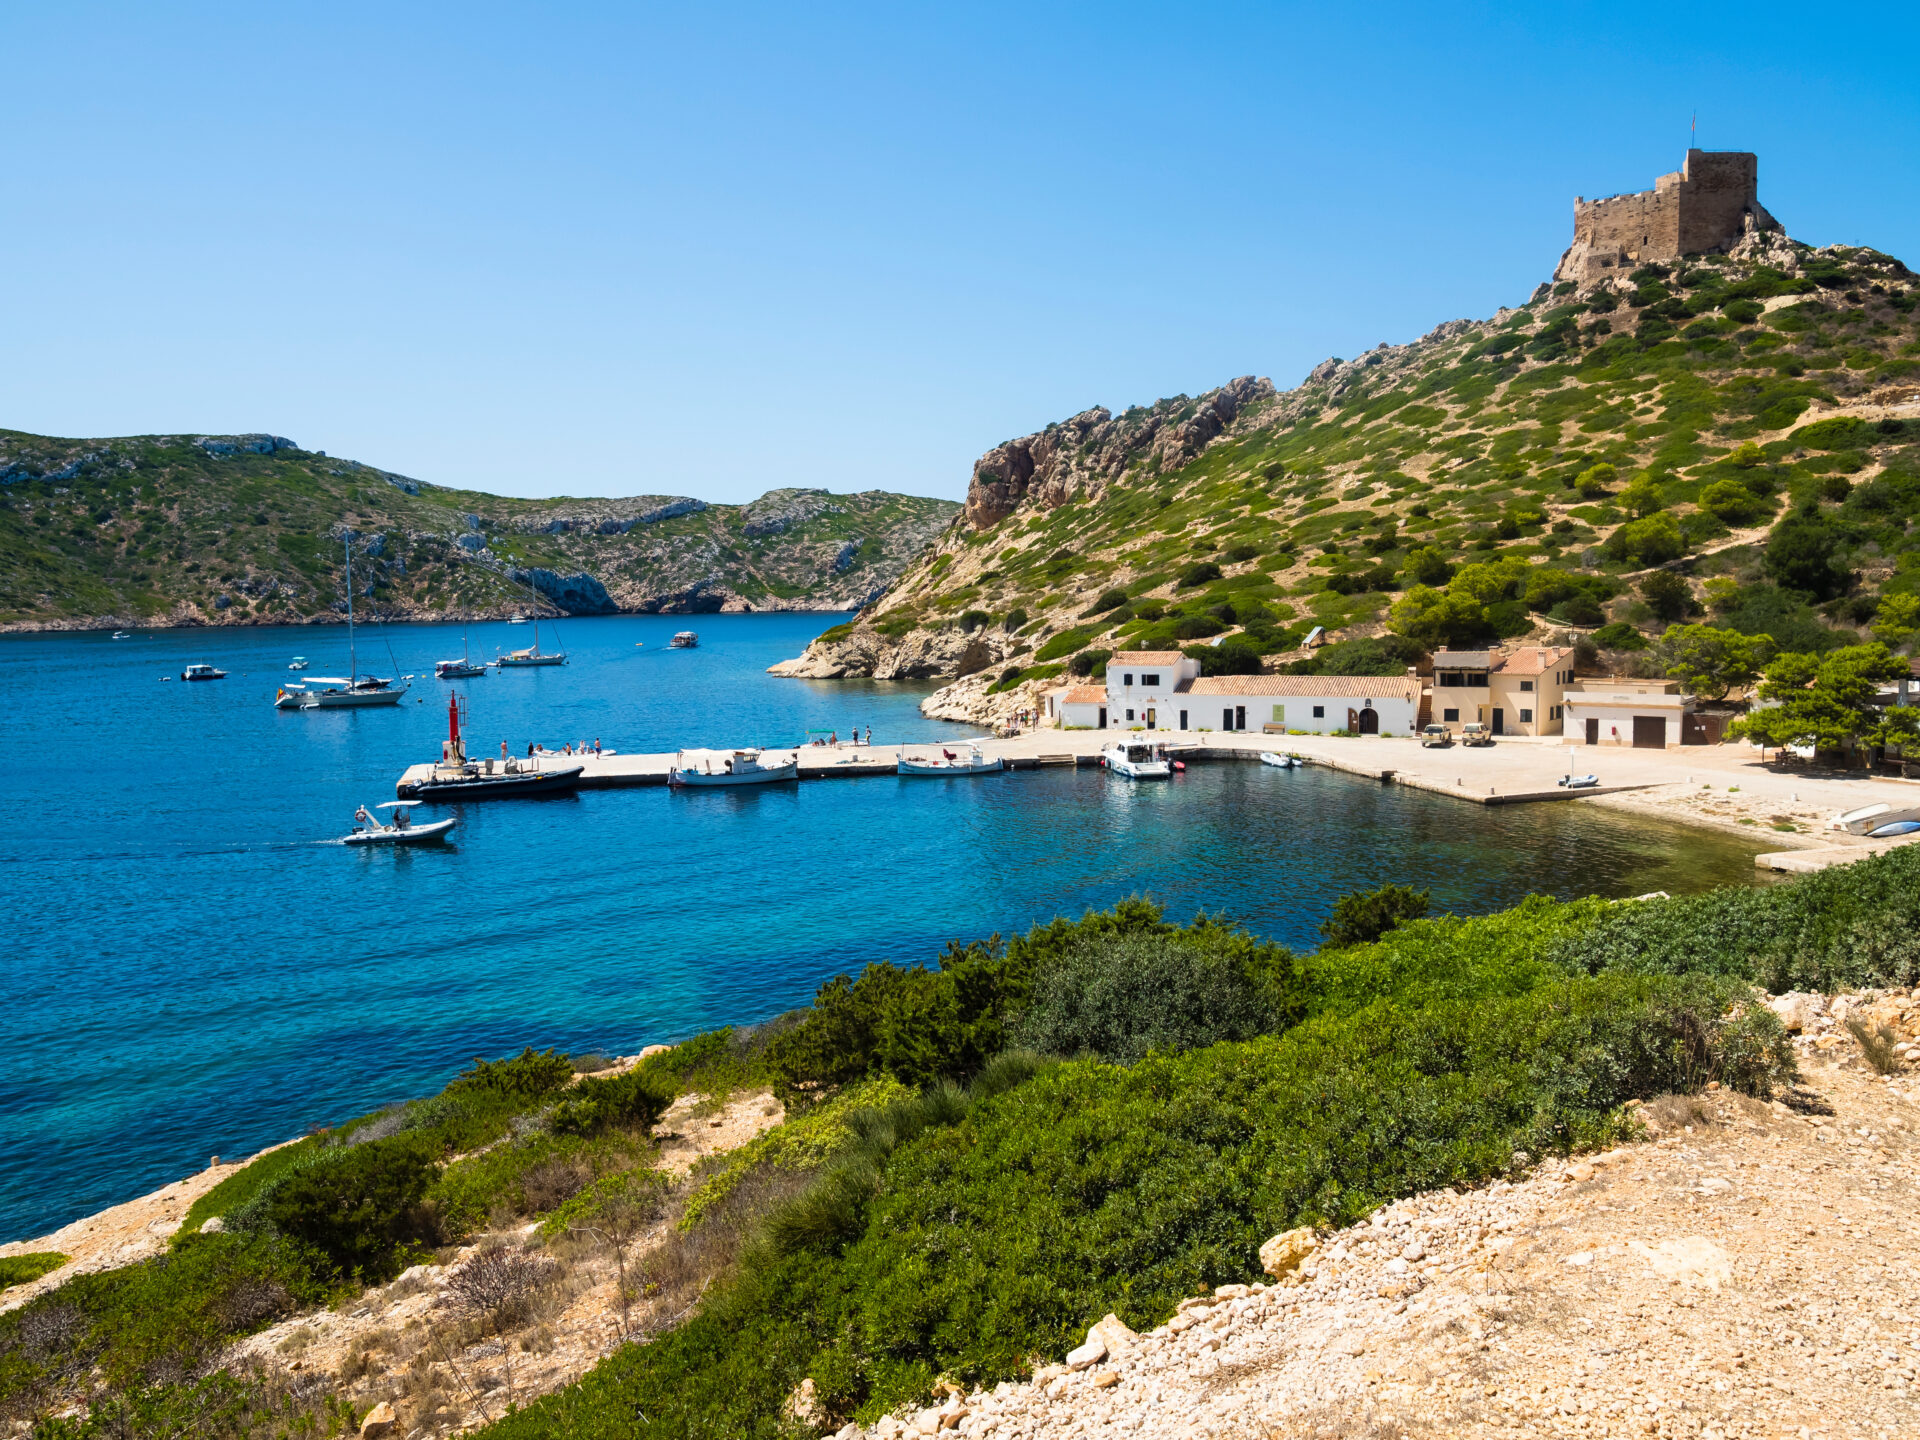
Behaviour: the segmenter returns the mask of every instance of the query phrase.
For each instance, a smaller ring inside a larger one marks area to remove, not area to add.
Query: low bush
[[[438,1231],[422,1204],[434,1175],[440,1149],[428,1135],[405,1134],[360,1145],[329,1146],[315,1150],[260,1191],[248,1205],[233,1212],[228,1223],[234,1230],[277,1235],[305,1247],[332,1277],[375,1284],[397,1272],[413,1244],[433,1240]]]
[[[322,1143],[311,1137],[263,1154],[217,1184],[197,1199],[189,1208],[174,1242],[198,1231],[208,1219],[224,1216],[252,1202],[262,1189],[305,1160]]]
[[[1186,1050],[1229,1040],[1247,1040],[1273,1029],[1280,1017],[1269,976],[1227,940],[1232,933],[1214,929],[1196,935],[1140,933],[1090,938],[1045,959],[1033,978],[1029,1006],[1011,1029],[1014,1041],[1041,1053],[1069,1057],[1086,1054],[1115,1063],[1135,1063],[1153,1052]]]
[[[556,1135],[592,1136],[616,1128],[645,1134],[675,1099],[675,1088],[664,1073],[646,1066],[638,1066],[612,1078],[584,1078],[568,1095],[553,1106],[546,1119]]]
[[[1636,628],[1625,622],[1612,622],[1595,631],[1592,637],[1593,643],[1603,649],[1622,651],[1636,651],[1646,648],[1648,641]]]
[[[1426,917],[1430,908],[1430,891],[1394,884],[1389,884],[1370,891],[1354,892],[1342,896],[1337,900],[1329,917],[1319,929],[1329,946],[1343,947],[1373,943],[1405,921]]]
[[[1196,587],[1221,578],[1223,572],[1218,564],[1210,561],[1201,561],[1188,566],[1179,574],[1178,587],[1183,589]]]
[[[34,1281],[66,1264],[69,1257],[58,1252],[32,1252],[9,1256],[0,1256],[0,1290]]]

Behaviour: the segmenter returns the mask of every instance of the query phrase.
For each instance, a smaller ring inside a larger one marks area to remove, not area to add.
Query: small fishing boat
[[[1259,759],[1264,764],[1283,769],[1299,768],[1301,762],[1298,757],[1288,754],[1273,752],[1262,752]]]
[[[389,823],[382,824],[362,807],[356,816],[354,831],[341,839],[348,845],[412,845],[441,842],[456,823],[453,817],[414,825],[410,817],[411,801],[395,801],[382,803],[374,808],[393,812]]]
[[[1868,833],[1869,838],[1888,838],[1920,832],[1920,820],[1899,820],[1884,824]]]
[[[1172,767],[1165,745],[1136,741],[1111,743],[1100,752],[1102,763],[1111,771],[1129,779],[1170,778]]]
[[[1904,821],[1920,820],[1920,805],[1897,805],[1881,802],[1838,814],[1829,823],[1832,829],[1854,835],[1869,836],[1885,826]]]
[[[764,751],[750,748],[723,752],[677,752],[675,765],[669,769],[668,783],[672,787],[735,786],[774,783],[798,779],[798,757],[796,751],[786,759],[767,763]]]
[[[180,680],[193,682],[217,680],[227,678],[227,672],[205,663],[195,663],[187,666],[180,674]]]
[[[902,752],[897,752],[897,773],[904,776],[951,776],[1002,772],[1005,767],[1002,757],[985,757],[978,742],[969,742],[963,755],[943,748],[939,759],[910,758]]]
[[[306,656],[294,656],[287,667],[288,671],[305,672],[309,667],[310,663]]]
[[[690,631],[683,631],[675,633],[670,642],[670,648],[697,648],[699,644],[699,638],[696,632]]]
[[[131,632],[123,630],[117,630],[112,634],[111,638],[116,641],[131,638]]]

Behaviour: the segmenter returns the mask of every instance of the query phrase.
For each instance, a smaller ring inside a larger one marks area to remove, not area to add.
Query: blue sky
[[[9,199],[0,233],[0,426],[66,435],[265,430],[431,481],[526,495],[676,493],[736,501],[785,484],[961,496],[973,458],[991,445],[1097,403],[1117,409],[1255,372],[1288,387],[1316,362],[1524,299],[1566,245],[1573,197],[1642,188],[1680,162],[1695,108],[1703,147],[1758,150],[1763,200],[1798,239],[1875,244],[1920,266],[1920,92],[1910,70],[1920,26],[1914,6],[1642,8],[1610,6],[838,6],[71,4],[0,8],[9,95],[0,148]]]

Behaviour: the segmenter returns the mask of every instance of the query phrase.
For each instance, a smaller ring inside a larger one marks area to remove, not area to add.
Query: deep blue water
[[[1172,783],[1134,786],[1092,770],[1049,770],[959,781],[876,779],[688,794],[648,789],[466,805],[446,850],[368,854],[324,842],[347,831],[355,804],[386,800],[401,769],[438,751],[447,685],[430,679],[432,660],[460,653],[459,626],[363,628],[361,657],[383,672],[425,672],[399,711],[286,714],[269,704],[291,654],[306,653],[322,675],[345,670],[345,634],[333,629],[0,637],[0,677],[14,770],[0,803],[9,1042],[0,1058],[0,1239],[25,1238],[229,1156],[437,1087],[470,1058],[543,1045],[622,1052],[725,1023],[754,1021],[805,1002],[824,979],[874,960],[930,961],[944,945],[1149,892],[1183,919],[1202,909],[1235,917],[1263,935],[1306,946],[1338,894],[1393,879],[1432,887],[1438,906],[1469,914],[1510,904],[1529,892],[1626,894],[1750,880],[1752,847],[1578,806],[1476,808],[1326,772],[1203,764]],[[796,740],[803,730],[872,725],[877,742],[968,733],[918,715],[926,685],[778,680],[763,673],[838,616],[580,619],[560,627],[574,664],[465,681],[474,749],[594,739],[622,751]],[[204,685],[158,682],[196,659],[221,664],[232,678]],[[476,657],[531,633],[499,624],[472,627]],[[670,632],[692,624],[703,638],[696,652],[664,650]]]

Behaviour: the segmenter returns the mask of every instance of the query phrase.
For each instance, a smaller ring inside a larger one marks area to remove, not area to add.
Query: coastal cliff
[[[324,623],[345,618],[341,537],[354,535],[356,603],[363,613],[396,620],[500,616],[520,611],[575,615],[853,609],[882,592],[961,509],[953,502],[874,491],[843,495],[815,489],[776,489],[747,505],[718,505],[684,495],[526,500],[453,489],[306,449],[279,435],[164,436],[69,441],[0,430],[0,629],[79,629],[126,626]]]
[[[1722,253],[1537,287],[1527,301],[1482,320],[1448,320],[1414,341],[1320,363],[1292,390],[1255,377],[1113,414],[1100,406],[991,449],[974,463],[963,513],[849,626],[834,627],[775,673],[817,676],[910,675],[958,682],[927,701],[926,712],[991,723],[1076,675],[1098,678],[1114,649],[1188,649],[1204,663],[1250,669],[1330,663],[1298,648],[1309,633],[1423,649],[1484,646],[1542,631],[1631,655],[1671,621],[1692,616],[1805,651],[1861,640],[1885,595],[1904,591],[1908,525],[1920,517],[1920,287],[1904,263],[1872,248],[1807,245],[1759,232]]]

